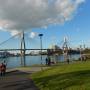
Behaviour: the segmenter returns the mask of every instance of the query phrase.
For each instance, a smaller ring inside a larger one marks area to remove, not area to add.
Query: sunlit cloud
[[[38,36],[38,33],[34,32],[31,32],[29,37],[33,39],[34,38]]]
[[[77,10],[81,3],[85,2],[85,0],[0,0],[0,27],[1,27],[8,31],[14,31],[15,34],[16,32],[15,30],[19,31],[19,32],[23,30],[25,31],[29,29],[38,28],[46,28],[50,25],[53,25],[65,23],[67,21],[72,19],[73,15],[73,13]],[[14,34],[12,33],[11,33],[12,35]]]
[[[76,4],[84,3],[86,1],[84,0],[76,0]]]

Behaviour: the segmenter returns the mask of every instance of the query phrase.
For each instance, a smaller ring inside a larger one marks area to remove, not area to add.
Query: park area
[[[67,64],[64,63],[56,65],[57,66],[50,66],[52,67],[46,70],[41,71],[33,74],[31,76],[34,81],[34,82],[39,89],[42,90],[90,90],[90,62],[89,60],[85,62],[83,61],[84,62],[80,61],[77,61],[73,63]]]
[[[54,65],[54,64],[50,66],[45,66],[47,65],[40,67],[42,66],[36,66],[24,67],[16,68],[12,70],[7,70],[7,72],[5,76],[0,77],[0,90],[90,90],[90,60],[86,60],[88,61],[75,61],[71,62],[68,64],[67,62],[59,63]]]

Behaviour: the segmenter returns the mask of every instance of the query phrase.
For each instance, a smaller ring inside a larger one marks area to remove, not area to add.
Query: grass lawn
[[[72,63],[68,65],[69,64],[63,64],[55,66],[52,67],[46,70],[42,71],[41,71],[37,73],[32,74],[31,76],[35,83],[39,88],[41,90],[90,90],[90,61],[85,61],[87,62],[78,62]]]

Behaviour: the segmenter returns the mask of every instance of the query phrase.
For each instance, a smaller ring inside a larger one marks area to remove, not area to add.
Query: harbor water
[[[22,66],[21,63],[21,57],[8,57],[6,58],[0,58],[0,63],[4,62],[4,60],[7,65],[7,68],[12,68],[21,67]],[[42,62],[41,60],[41,56],[25,56],[25,60],[26,66],[37,65],[41,64],[41,61],[44,65],[45,64],[45,60],[47,56],[45,55],[42,56]],[[64,59],[63,55],[59,55],[61,56],[51,56],[51,60],[54,61],[59,62],[63,62],[64,60]],[[80,55],[70,55],[70,60],[78,60],[79,57],[80,59]]]

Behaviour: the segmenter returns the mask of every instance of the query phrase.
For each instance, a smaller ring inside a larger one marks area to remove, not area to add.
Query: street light
[[[42,69],[42,38],[43,34],[39,34],[38,36],[40,37],[40,43],[41,55],[41,71]]]
[[[80,45],[80,57],[82,61],[82,45]]]

